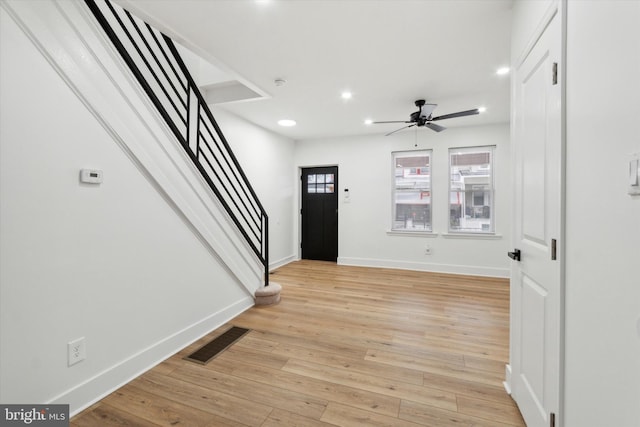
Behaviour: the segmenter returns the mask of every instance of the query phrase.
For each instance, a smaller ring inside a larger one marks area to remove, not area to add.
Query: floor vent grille
[[[243,336],[251,330],[233,326],[228,330],[188,356],[185,357],[185,359],[201,364],[206,364],[216,356],[232,345]]]

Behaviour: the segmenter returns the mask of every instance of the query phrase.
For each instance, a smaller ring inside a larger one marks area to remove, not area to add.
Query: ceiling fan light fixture
[[[447,129],[445,127],[432,122],[443,120],[480,114],[481,111],[487,110],[483,107],[441,115],[434,117],[431,115],[438,104],[427,104],[425,100],[420,99],[415,101],[415,104],[420,110],[411,113],[408,120],[380,121],[374,121],[373,124],[402,123],[407,125],[388,133],[384,136],[389,136],[405,129],[413,127],[426,127],[436,132],[441,132]]]
[[[486,107],[482,106],[480,106],[479,108],[478,106],[478,111],[479,113],[483,113],[486,112]]]
[[[294,120],[290,119],[282,119],[277,122],[278,124],[279,125],[285,127],[291,127],[296,125],[298,123]]]
[[[365,119],[364,122],[365,125],[369,125],[373,124],[373,120],[371,119]]]

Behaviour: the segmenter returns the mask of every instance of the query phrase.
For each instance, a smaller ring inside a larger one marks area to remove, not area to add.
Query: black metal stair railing
[[[242,235],[264,266],[264,284],[268,287],[268,216],[219,127],[172,40],[153,27],[108,0],[84,0],[91,11],[173,133],[195,165]]]

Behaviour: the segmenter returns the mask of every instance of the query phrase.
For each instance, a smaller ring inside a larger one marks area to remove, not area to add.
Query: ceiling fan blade
[[[431,116],[432,112],[434,111],[437,106],[437,104],[425,104],[421,109],[421,116],[427,117],[427,118]]]
[[[433,123],[427,122],[429,123],[425,123],[425,127],[427,127],[437,132],[440,132],[446,129],[445,127]]]
[[[468,110],[455,113],[447,114],[432,118],[433,121],[447,119],[466,116],[479,114],[479,110],[477,109],[471,109],[473,110]]]
[[[375,121],[371,123],[373,124],[377,124],[394,123],[413,123],[410,121]]]
[[[403,127],[391,132],[386,134],[385,136],[389,136],[395,133],[400,131],[411,127],[416,126],[416,124],[411,124],[411,125]]]

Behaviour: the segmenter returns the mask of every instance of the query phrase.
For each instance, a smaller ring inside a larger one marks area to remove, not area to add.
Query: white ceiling
[[[422,98],[438,105],[434,116],[485,106],[488,112],[479,115],[438,122],[448,127],[507,122],[509,118],[509,76],[496,76],[495,69],[509,64],[510,28],[512,0],[141,0],[119,0],[119,4],[131,10],[258,93],[266,95],[265,99],[222,104],[221,107],[258,125],[297,140],[360,134],[385,134],[401,126],[394,124],[364,125],[364,120],[408,120],[409,114],[416,110],[414,100]],[[283,118],[293,118],[299,124],[292,128],[279,127],[276,122]],[[340,96],[345,89],[354,93],[351,100],[345,101]],[[278,77],[288,82],[279,88],[273,83]],[[433,132],[423,127],[419,132]]]

